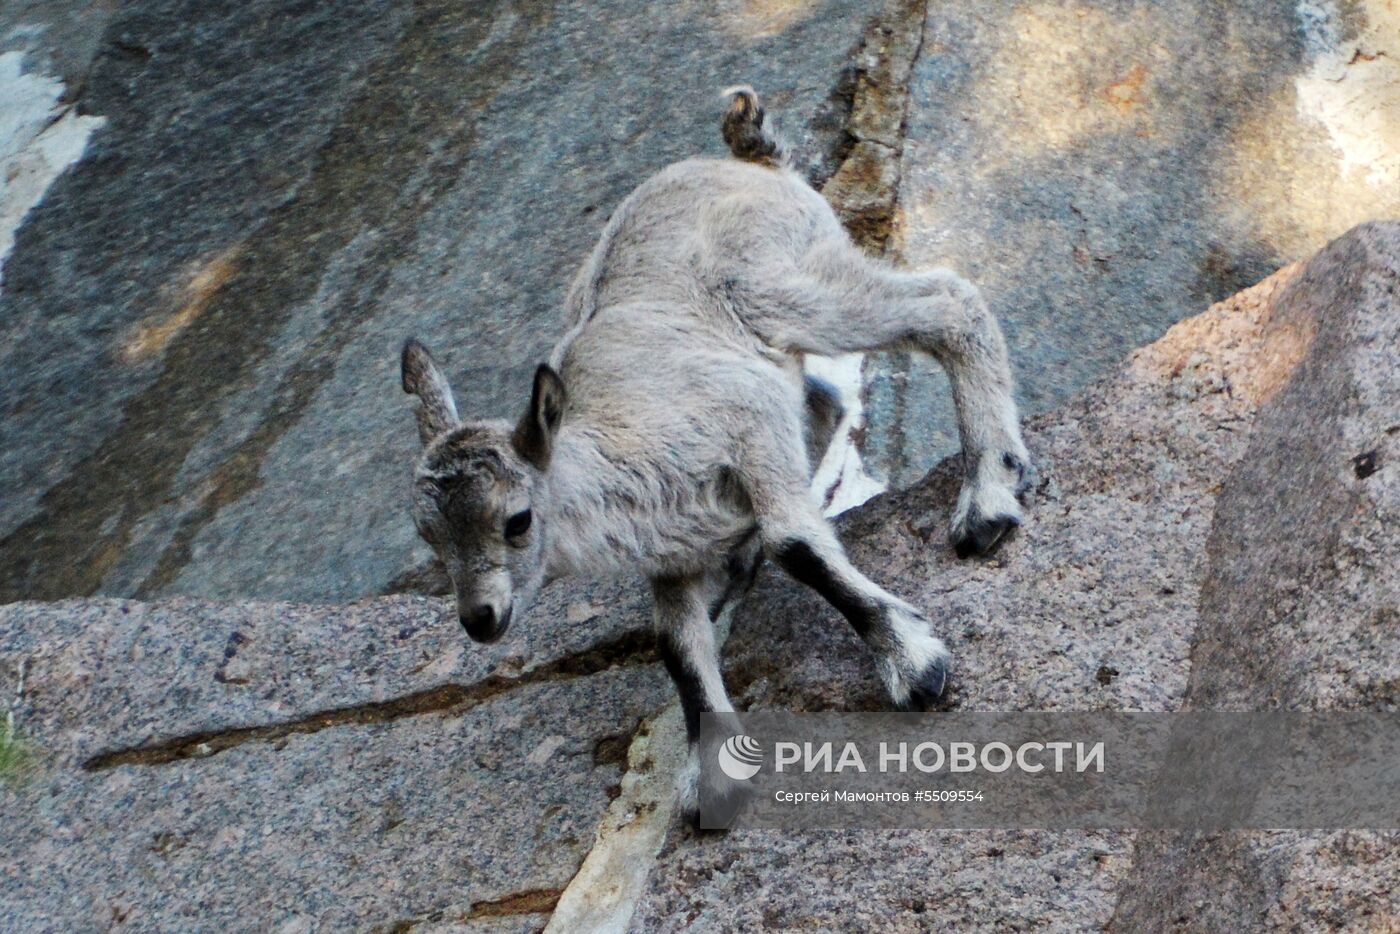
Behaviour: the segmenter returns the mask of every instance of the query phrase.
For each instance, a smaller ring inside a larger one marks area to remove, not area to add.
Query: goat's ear
[[[552,451],[554,439],[563,417],[566,400],[565,388],[561,378],[552,368],[545,364],[540,364],[535,374],[530,404],[529,408],[515,429],[512,440],[513,447],[522,457],[541,471],[547,469]]]
[[[421,441],[425,446],[438,435],[458,425],[459,419],[450,386],[437,367],[426,347],[417,341],[411,339],[404,344],[401,355],[401,378],[404,391],[417,396],[421,403],[417,411],[417,422]]]

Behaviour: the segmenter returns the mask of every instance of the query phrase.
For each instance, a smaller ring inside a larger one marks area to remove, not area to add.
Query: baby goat
[[[892,701],[900,708],[926,709],[944,690],[949,654],[923,613],[873,583],[850,563],[812,494],[804,431],[803,355],[917,349],[939,360],[951,379],[966,472],[950,531],[958,556],[986,551],[1020,521],[1028,458],[1019,430],[1004,339],[975,288],[949,271],[900,272],[863,254],[849,239],[826,201],[787,166],[783,148],[765,128],[763,111],[752,89],[736,88],[722,123],[734,159],[686,159],[646,180],[619,206],[567,295],[568,331],[535,375],[529,408],[519,422],[460,422],[449,386],[423,345],[409,340],[402,353],[402,387],[419,398],[418,427],[424,449],[415,474],[413,515],[418,531],[442,560],[454,588],[460,620],[471,638],[486,643],[499,638],[549,578],[638,568],[651,581],[658,649],[679,691],[694,756],[702,712],[732,711],[723,685],[713,624],[745,595],[764,556],[829,601],[867,642]]]

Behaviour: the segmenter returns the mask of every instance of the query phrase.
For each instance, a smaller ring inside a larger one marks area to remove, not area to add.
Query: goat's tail
[[[723,96],[729,100],[729,106],[722,120],[722,135],[732,154],[738,159],[770,166],[788,165],[789,156],[786,144],[765,126],[765,112],[756,93],[751,87],[741,85],[724,90]]]

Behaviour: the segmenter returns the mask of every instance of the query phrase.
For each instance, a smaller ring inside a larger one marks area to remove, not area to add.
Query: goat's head
[[[450,387],[424,346],[411,340],[402,348],[402,388],[420,399],[417,418],[423,450],[414,475],[413,518],[419,535],[432,547],[444,565],[456,597],[459,618],[471,639],[490,643],[504,634],[515,611],[524,612],[545,578],[546,521],[534,509],[564,410],[565,394],[561,379],[550,367],[542,364],[536,372],[529,409],[516,426],[502,421],[462,422],[458,416]]]

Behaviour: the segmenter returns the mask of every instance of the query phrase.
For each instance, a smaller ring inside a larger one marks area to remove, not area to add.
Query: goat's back
[[[615,211],[594,250],[575,279],[566,303],[570,330],[555,357],[559,361],[578,332],[609,306],[651,304],[662,314],[710,315],[718,310],[735,286],[762,270],[779,270],[795,263],[817,238],[844,235],[828,204],[795,173],[783,167],[766,167],[734,159],[694,159],[672,164],[636,188]]]
[[[607,431],[615,448],[671,446],[696,464],[722,458],[744,428],[734,420],[802,410],[799,363],[767,345],[747,327],[739,304],[754,278],[794,265],[817,239],[846,236],[827,203],[792,171],[731,160],[694,159],[674,164],[642,184],[618,207],[568,297],[571,328],[552,358],[570,392],[572,415]]]

